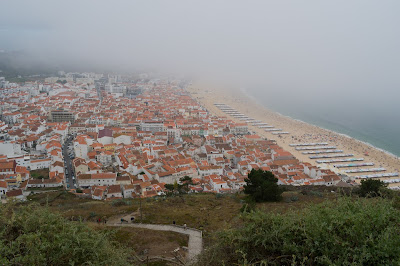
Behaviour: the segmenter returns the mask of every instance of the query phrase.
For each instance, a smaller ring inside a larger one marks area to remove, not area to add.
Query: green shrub
[[[131,204],[131,202],[123,199],[117,199],[112,201],[112,206],[117,207],[129,205]]]
[[[224,196],[224,194],[218,193],[214,195],[216,196],[215,197],[218,199],[225,197]]]
[[[362,180],[361,183],[359,194],[363,197],[373,197],[380,196],[381,194],[381,190],[385,188],[386,188],[386,184],[383,181],[375,179],[369,179],[365,180]]]
[[[207,249],[201,258],[199,263],[203,265],[222,265],[252,264],[279,265],[299,265],[303,264],[312,265],[400,265],[400,212],[393,207],[391,202],[383,198],[372,199],[354,199],[345,197],[337,200],[315,205],[299,211],[293,211],[283,214],[266,213],[259,211],[242,214],[243,220],[243,226],[237,229],[226,230],[217,236],[214,245]]]
[[[323,197],[323,193],[319,191],[310,191],[309,194],[313,196],[322,197]]]
[[[0,265],[112,265],[128,265],[126,250],[117,247],[111,242],[106,234],[92,229],[83,223],[66,221],[61,215],[50,212],[47,208],[32,204],[17,207],[14,203],[0,206]]]
[[[299,200],[300,199],[296,196],[293,196],[290,198],[291,202],[295,202]]]
[[[255,210],[255,203],[247,203],[243,204],[240,210],[241,213],[246,213],[251,212]]]

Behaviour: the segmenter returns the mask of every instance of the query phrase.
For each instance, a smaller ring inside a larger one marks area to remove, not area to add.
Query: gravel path
[[[197,256],[201,253],[203,248],[202,237],[202,231],[196,229],[188,228],[185,229],[183,226],[171,225],[151,224],[121,223],[108,223],[107,226],[117,226],[143,228],[153,230],[166,231],[170,231],[189,235],[188,252],[188,261],[192,262],[196,261]]]

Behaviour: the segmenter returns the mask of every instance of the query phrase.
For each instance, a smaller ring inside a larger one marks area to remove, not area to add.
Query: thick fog
[[[296,100],[306,99],[316,94],[338,95],[342,93],[363,98],[359,93],[384,94],[390,100],[399,95],[398,90],[400,82],[400,31],[400,2],[395,0],[375,1],[362,0],[354,1],[341,0],[329,1],[292,1],[286,0],[264,1],[205,1],[165,1],[99,0],[59,1],[3,0],[0,4],[2,12],[0,19],[0,49],[13,50],[23,49],[46,61],[62,64],[93,65],[124,70],[150,68],[166,71],[193,74],[207,78],[217,78],[244,87],[258,88],[275,95],[296,95]]]

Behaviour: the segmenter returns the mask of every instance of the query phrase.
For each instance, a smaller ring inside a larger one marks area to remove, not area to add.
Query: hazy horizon
[[[200,78],[222,81],[232,86],[248,88],[269,99],[275,99],[274,105],[290,105],[292,110],[313,107],[320,114],[338,112],[353,125],[357,125],[357,119],[364,114],[366,119],[378,122],[383,131],[388,124],[382,125],[382,120],[395,122],[400,110],[399,104],[400,66],[399,1],[235,1],[71,1],[65,2],[45,0],[33,1],[3,1],[4,13],[0,19],[0,49],[21,50],[27,51],[40,61],[55,65],[82,66],[86,65],[126,71],[149,68],[164,72],[180,73]],[[323,105],[319,103],[327,99],[328,104]]]

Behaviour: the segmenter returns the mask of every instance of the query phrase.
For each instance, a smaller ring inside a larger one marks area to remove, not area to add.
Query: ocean
[[[242,89],[241,90],[250,97],[269,109],[291,118],[299,120],[352,137],[399,157],[400,155],[400,101],[395,97],[390,97],[384,93],[381,94],[377,93],[368,95],[352,93],[336,95],[332,94],[328,95],[324,94],[310,95],[306,97],[302,95],[294,93],[270,91],[261,89]]]

